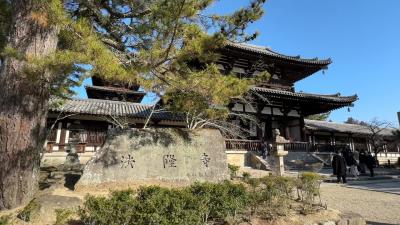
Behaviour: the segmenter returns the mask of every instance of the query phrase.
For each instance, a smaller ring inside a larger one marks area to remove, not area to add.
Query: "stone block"
[[[345,218],[340,220],[337,222],[337,225],[348,225],[348,220],[349,219]]]
[[[205,129],[194,132],[190,132],[182,129],[164,128],[156,128],[152,129],[132,129],[115,133],[108,137],[102,149],[96,152],[94,156],[86,165],[77,186],[95,185],[105,183],[134,183],[138,181],[152,181],[157,180],[171,182],[181,182],[208,181],[215,182],[229,179],[225,149],[224,139],[218,130]]]
[[[347,225],[366,225],[366,220],[360,215],[356,213],[344,213],[342,216],[342,220],[347,220]]]
[[[349,218],[348,223],[348,225],[366,225],[366,223],[365,219],[364,219],[361,217],[351,217],[353,218]]]
[[[225,152],[227,156],[227,162],[230,164],[237,166],[242,167],[246,166],[246,154],[249,152],[242,150],[235,150],[231,151],[227,151]]]
[[[60,171],[53,171],[55,172],[51,172],[49,178],[56,179],[60,179],[64,178],[64,172]]]
[[[335,225],[337,224],[333,221],[328,221],[320,223],[320,225]]]

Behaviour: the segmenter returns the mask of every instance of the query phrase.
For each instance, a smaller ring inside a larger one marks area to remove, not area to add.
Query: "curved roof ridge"
[[[338,122],[324,121],[323,121],[304,119],[305,125],[310,128],[313,129],[319,129],[322,131],[334,131],[344,133],[351,133],[366,134],[370,134],[371,130],[366,126],[365,126],[358,124],[351,124]],[[394,129],[392,128],[386,128],[381,131],[381,135],[388,136],[394,135],[391,133]]]
[[[152,115],[151,118],[156,119],[176,121],[181,121],[183,118],[181,114],[166,110],[154,112],[153,115],[151,112],[152,105],[147,105],[139,103],[124,102],[118,101],[107,100],[97,99],[66,99],[63,105],[54,105],[49,108],[49,112],[58,112],[73,113],[90,115],[97,116],[111,115],[122,116],[145,119]],[[54,96],[53,101],[58,98]]]
[[[357,100],[358,98],[357,94],[349,96],[341,96],[336,94],[334,95],[315,94],[311,93],[301,92],[294,92],[282,90],[272,89],[271,88],[259,87],[256,86],[251,88],[252,90],[264,92],[274,93],[292,96],[305,97],[309,97],[317,99],[325,98],[326,99],[336,100],[345,99],[352,102]]]
[[[127,92],[132,93],[141,94],[145,93],[145,92],[137,90],[133,90],[128,88],[122,87],[105,86],[91,85],[84,85],[85,89],[91,89],[107,91]]]
[[[50,101],[63,100],[71,101],[90,102],[106,103],[119,104],[123,104],[136,105],[152,107],[155,105],[139,103],[135,102],[120,101],[114,100],[101,99],[83,98],[67,98],[63,99],[59,97],[53,96],[55,97],[51,97]]]
[[[300,55],[294,56],[287,55],[277,52],[273,50],[269,47],[262,46],[246,43],[238,43],[230,41],[228,41],[227,44],[229,46],[258,53],[261,54],[272,56],[279,58],[283,58],[285,59],[292,60],[305,63],[310,63],[317,64],[328,65],[332,62],[331,58],[324,59],[312,58],[301,58]]]

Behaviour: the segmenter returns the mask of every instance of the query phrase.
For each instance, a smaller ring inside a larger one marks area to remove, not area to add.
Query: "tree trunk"
[[[43,147],[49,95],[49,85],[48,81],[51,75],[48,71],[40,74],[35,74],[34,78],[26,75],[26,68],[27,62],[13,57],[5,57],[1,63],[0,74],[0,185],[0,209],[12,208],[28,202],[37,190],[40,161],[40,152]],[[9,36],[9,46],[25,56],[45,56],[56,51],[58,30],[54,25],[40,25],[33,20],[32,12],[38,1],[34,0],[12,0],[12,24]]]

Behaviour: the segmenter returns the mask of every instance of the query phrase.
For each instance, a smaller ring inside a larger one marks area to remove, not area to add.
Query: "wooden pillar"
[[[270,116],[268,116],[266,120],[265,135],[265,139],[268,140],[272,140],[273,136],[272,131],[272,117]]]
[[[262,113],[261,112],[263,109],[264,108],[263,105],[259,104],[257,106],[257,119],[258,125],[256,127],[256,132],[257,138],[258,140],[263,141],[264,140],[263,135],[262,128],[260,126],[262,125],[261,120]]]
[[[336,145],[334,133],[331,133],[330,142],[332,143],[330,143],[332,146]]]
[[[348,140],[350,148],[352,151],[355,151],[354,144],[354,142],[351,134],[350,133],[348,138],[350,139],[348,139],[349,141]]]
[[[62,126],[62,122],[59,122],[58,125],[56,135],[56,142],[57,144],[60,143],[61,131]]]
[[[306,136],[305,127],[304,118],[302,115],[300,118],[300,133],[301,139],[302,141],[306,141]]]
[[[284,135],[287,140],[291,139],[290,138],[290,131],[288,125],[288,119],[287,112],[288,114],[287,110],[284,110],[283,114],[285,115],[283,115],[284,119],[284,133],[285,131]]]
[[[367,148],[368,152],[372,152],[372,148],[370,142],[369,143],[368,139],[366,139],[367,144]]]
[[[65,127],[61,129],[60,139],[59,146],[59,150],[61,151],[65,151],[66,137],[66,135],[67,131]]]
[[[65,137],[65,143],[68,144],[69,136],[70,132],[69,129],[70,123],[67,123],[67,125]]]

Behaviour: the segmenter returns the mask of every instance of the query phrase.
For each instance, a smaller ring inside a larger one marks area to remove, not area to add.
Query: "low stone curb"
[[[373,177],[360,177],[356,178],[352,177],[348,177],[347,180],[348,182],[359,181],[368,181],[381,180],[385,180],[398,179],[398,177],[394,176],[377,176]],[[336,177],[330,177],[326,179],[325,178],[324,182],[329,183],[336,183],[337,181]]]
[[[361,215],[354,213],[345,213],[341,214],[341,219],[338,221],[325,221],[320,223],[306,224],[309,225],[366,225],[366,221]]]

